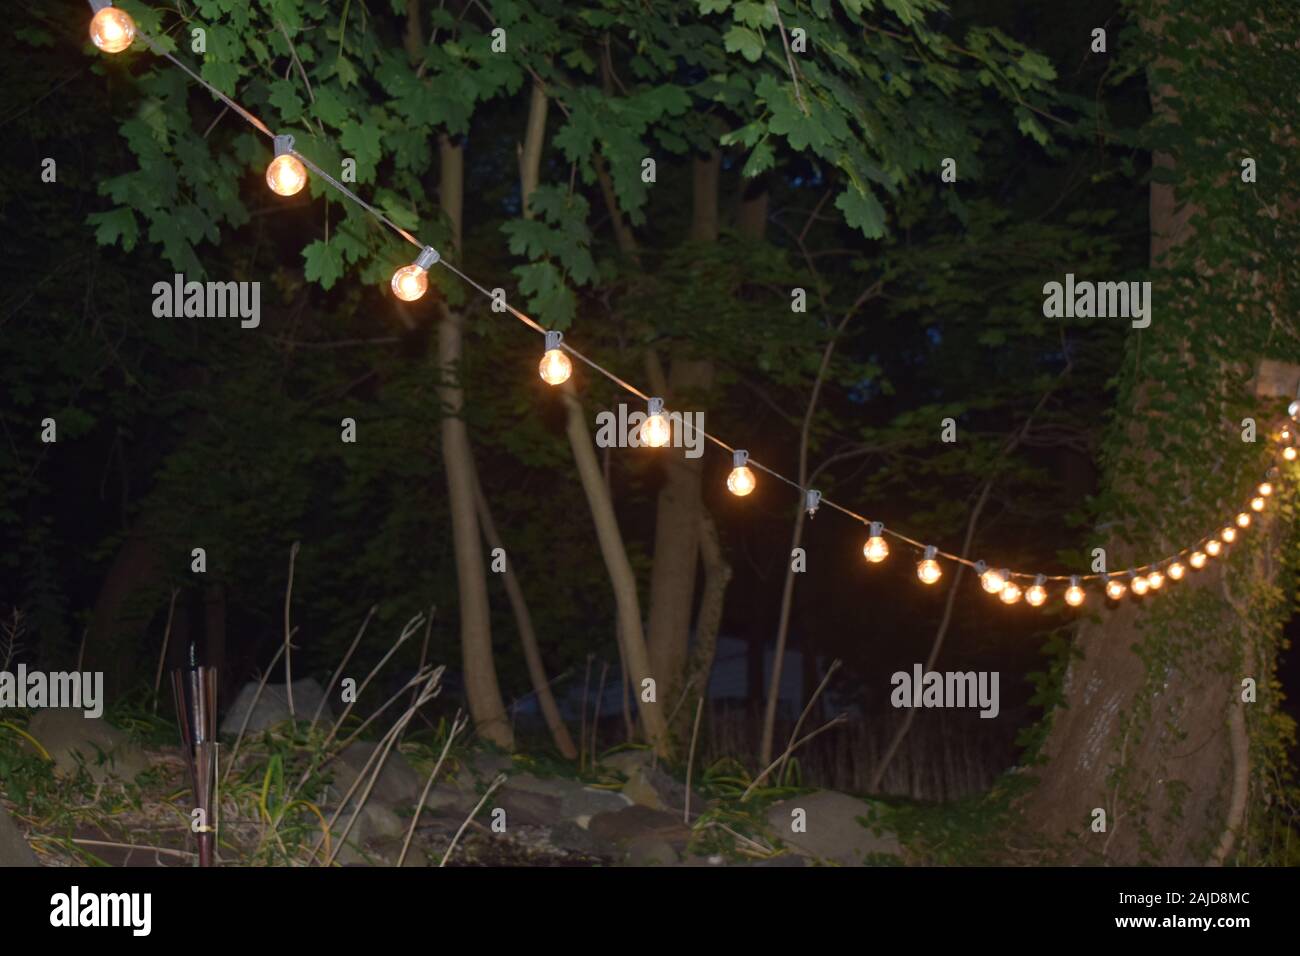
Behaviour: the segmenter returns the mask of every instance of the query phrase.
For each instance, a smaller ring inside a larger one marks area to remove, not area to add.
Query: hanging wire
[[[1043,579],[1053,581],[1095,581],[1145,573],[1199,551],[1217,532],[1202,537],[1196,544],[1149,563],[1116,571],[1085,574],[1040,575],[1036,572],[1009,571],[1006,578]],[[424,248],[424,243],[294,148],[291,153],[325,182],[403,239],[418,248]],[[272,139],[275,135],[260,119],[214,86],[142,31],[136,32],[154,52],[170,61],[259,131]],[[516,319],[534,331],[545,334],[544,326],[491,291],[440,255],[437,263],[483,295],[502,305]],[[571,345],[566,338],[560,347],[614,384],[643,401],[648,401],[651,396],[606,368]],[[750,457],[749,465],[799,491],[801,500],[811,490],[776,470]],[[883,533],[924,555],[932,547],[885,525]],[[870,525],[872,520],[850,508],[822,496],[820,503],[864,525]],[[682,418],[683,427],[695,431],[727,453],[733,453],[736,449],[720,438]],[[935,547],[930,554],[975,569],[979,562]]]

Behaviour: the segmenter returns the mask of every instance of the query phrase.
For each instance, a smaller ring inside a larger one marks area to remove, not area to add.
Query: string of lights
[[[1045,574],[992,567],[982,560],[972,560],[919,541],[867,517],[751,458],[746,450],[734,447],[682,417],[680,427],[694,431],[732,456],[733,467],[725,482],[729,491],[740,498],[751,494],[757,486],[756,470],[798,490],[810,515],[824,505],[867,527],[868,536],[862,549],[865,560],[872,565],[883,563],[891,554],[887,537],[900,542],[919,554],[916,575],[924,585],[936,584],[944,574],[940,559],[974,569],[983,590],[1009,605],[1022,601],[1037,608],[1048,601],[1047,582],[1067,582],[1061,594],[1066,605],[1077,608],[1086,602],[1085,582],[1097,582],[1106,597],[1116,602],[1128,594],[1141,597],[1206,566],[1252,524],[1253,515],[1263,512],[1273,492],[1277,467],[1270,467],[1245,506],[1229,521],[1188,547],[1149,563],[1112,572],[1103,571],[1084,574]],[[292,136],[277,133],[142,32],[127,13],[103,0],[89,0],[93,13],[89,33],[94,46],[111,55],[128,49],[137,36],[153,51],[169,60],[271,140],[275,154],[265,173],[268,187],[279,196],[294,196],[306,186],[309,170],[420,251],[412,263],[396,269],[389,284],[394,295],[404,301],[416,301],[428,291],[428,271],[437,264],[504,308],[522,324],[545,336],[538,374],[553,387],[569,381],[573,368],[570,355],[648,405],[637,435],[642,446],[665,447],[672,439],[672,426],[662,398],[647,394],[567,343],[560,332],[545,327],[460,270],[368,202],[295,149]],[[1300,456],[1290,424],[1274,434],[1280,460],[1290,463]],[[1287,409],[1292,420],[1300,420],[1300,396]]]

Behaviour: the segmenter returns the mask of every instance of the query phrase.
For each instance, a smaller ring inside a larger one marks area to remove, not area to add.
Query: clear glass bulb
[[[1288,407],[1288,415],[1294,419],[1300,418],[1300,399],[1296,399],[1291,402]]]
[[[418,300],[426,293],[428,286],[428,279],[426,270],[417,265],[410,264],[396,269],[390,282],[391,290],[397,298],[408,302]]]
[[[1231,543],[1235,540],[1236,534],[1236,529],[1230,526],[1221,530],[1221,539],[1226,543]]]
[[[1144,595],[1149,590],[1149,581],[1144,577],[1139,576],[1132,579],[1130,587],[1134,594],[1140,596]]]
[[[867,561],[873,563],[879,563],[885,560],[889,554],[889,548],[887,542],[883,537],[876,535],[868,538],[864,545],[863,552]]]
[[[1047,596],[1046,590],[1042,585],[1034,584],[1029,587],[1025,592],[1025,599],[1028,604],[1035,607],[1041,606],[1046,600]]]
[[[925,559],[918,564],[917,569],[918,578],[927,585],[936,583],[942,575],[942,571],[937,561],[933,559]]]
[[[666,417],[660,413],[649,417],[642,423],[639,433],[641,444],[650,447],[662,447],[667,446],[671,438],[671,427]]]
[[[568,356],[560,349],[551,349],[546,351],[539,363],[539,374],[544,381],[553,386],[562,384],[570,378],[572,371],[572,363]]]
[[[1283,456],[1285,460],[1290,461],[1296,460],[1298,454],[1296,448],[1293,446],[1287,446],[1283,451]]]
[[[1195,551],[1189,558],[1189,564],[1195,569],[1201,569],[1206,563],[1207,558],[1205,553],[1200,551]]]
[[[1249,503],[1252,510],[1259,512],[1263,510],[1266,503],[1264,497],[1260,496],[1257,496]]]
[[[1013,582],[1007,582],[998,595],[1004,604],[1013,604],[1018,602],[1022,595],[1021,588]]]
[[[1065,592],[1065,600],[1068,605],[1075,607],[1082,605],[1085,599],[1085,594],[1082,588],[1077,585],[1071,585]]]
[[[110,6],[100,10],[93,16],[90,26],[90,37],[95,46],[102,51],[111,54],[126,50],[131,44],[136,32],[134,21],[125,11]]]
[[[992,594],[999,594],[1007,583],[1000,572],[994,569],[988,569],[981,574],[981,583],[985,591]]]
[[[1251,514],[1242,511],[1235,520],[1238,526],[1243,529],[1249,526],[1251,522]]]
[[[1147,575],[1146,580],[1150,588],[1154,590],[1159,590],[1163,585],[1165,581],[1165,575],[1158,570],[1154,570]]]
[[[1216,539],[1212,539],[1205,544],[1205,552],[1212,557],[1216,556],[1222,551],[1222,543]]]
[[[1257,490],[1259,495],[1266,497],[1271,495],[1273,491],[1273,485],[1269,482],[1265,481],[1260,484]]]
[[[1124,595],[1126,588],[1124,584],[1117,580],[1110,580],[1106,586],[1106,595],[1113,600],[1119,600]]]
[[[295,156],[286,153],[274,158],[267,168],[266,181],[271,190],[281,196],[291,196],[301,191],[307,181],[307,171],[302,162]]]
[[[1183,579],[1186,570],[1184,565],[1180,562],[1175,561],[1168,566],[1168,577],[1175,581]]]
[[[727,487],[730,492],[740,497],[748,496],[756,487],[756,478],[752,470],[745,466],[734,467],[727,477]]]

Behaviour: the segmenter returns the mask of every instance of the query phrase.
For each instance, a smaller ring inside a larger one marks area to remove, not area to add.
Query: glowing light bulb
[[[544,353],[539,363],[539,374],[544,381],[553,386],[562,384],[569,379],[572,373],[572,363],[567,354],[561,349],[562,335],[559,331],[550,330],[545,333]]]
[[[1230,526],[1223,528],[1220,536],[1224,543],[1231,543],[1235,540],[1236,534],[1236,529]]]
[[[1152,590],[1159,590],[1165,582],[1165,575],[1157,569],[1149,573],[1146,578],[1147,583]]]
[[[1241,528],[1247,528],[1251,522],[1251,515],[1246,512],[1241,512],[1236,518],[1236,524]]]
[[[1222,543],[1216,539],[1207,540],[1205,547],[1205,553],[1212,557],[1218,556],[1222,549]]]
[[[735,450],[733,454],[733,469],[728,476],[726,483],[729,491],[739,497],[743,497],[751,493],[756,486],[756,479],[754,473],[747,465],[748,453],[743,450]]]
[[[95,46],[102,51],[111,54],[125,51],[131,44],[136,32],[136,27],[132,18],[126,12],[111,6],[105,6],[94,14],[90,26],[90,37]]]
[[[1204,567],[1208,558],[1205,553],[1199,550],[1192,553],[1189,558],[1189,563],[1193,568],[1198,570]]]
[[[1085,593],[1078,583],[1078,577],[1071,577],[1069,586],[1066,590],[1064,596],[1066,603],[1072,607],[1077,607],[1083,605],[1085,598]]]
[[[942,570],[935,557],[937,553],[937,548],[933,546],[927,546],[922,559],[917,566],[917,574],[922,583],[929,585],[936,583],[942,575]]]
[[[1259,512],[1263,510],[1266,503],[1265,498],[1261,496],[1257,496],[1250,501],[1250,508],[1254,511]]]
[[[1288,415],[1293,419],[1300,419],[1300,397],[1290,403],[1288,407]]]
[[[1005,604],[1013,604],[1018,602],[1022,595],[1022,590],[1015,582],[1008,581],[999,594],[1001,601]]]
[[[288,135],[274,136],[275,157],[267,169],[266,180],[272,191],[281,196],[291,196],[299,192],[305,186],[307,179],[307,171],[302,162],[292,154],[294,138]]]
[[[416,301],[426,293],[428,286],[427,272],[413,265],[406,265],[395,270],[390,283],[393,293],[400,299],[404,301]]]
[[[863,552],[867,561],[871,563],[879,563],[885,560],[889,554],[888,544],[883,535],[884,528],[882,522],[871,522],[869,536],[864,545]]]
[[[1273,493],[1273,487],[1271,483],[1266,481],[1259,484],[1257,491],[1260,496],[1267,497]]]
[[[415,301],[424,295],[428,287],[427,270],[440,259],[439,253],[431,247],[426,246],[421,251],[413,263],[399,268],[393,274],[390,285],[395,296],[404,301]]]
[[[980,576],[981,584],[985,591],[991,594],[999,594],[1007,582],[1000,571],[985,566],[983,561],[977,563],[976,569]]]
[[[663,412],[663,399],[651,397],[649,401],[649,414],[640,427],[639,436],[641,444],[650,447],[662,447],[667,446],[671,438],[671,427]]]
[[[1035,607],[1041,606],[1045,601],[1047,597],[1046,589],[1044,586],[1045,576],[1040,574],[1036,576],[1034,583],[1025,591],[1025,599],[1028,604]]]
[[[1283,458],[1287,461],[1292,461],[1296,460],[1298,454],[1296,448],[1293,446],[1286,446],[1283,451]]]
[[[1186,570],[1185,566],[1181,562],[1175,561],[1169,565],[1167,570],[1169,578],[1176,581],[1180,580],[1184,577]]]
[[[1115,600],[1120,600],[1126,592],[1126,587],[1120,580],[1112,579],[1106,583],[1105,590],[1108,598]]]
[[[1133,593],[1138,596],[1142,596],[1146,594],[1150,586],[1147,578],[1140,576],[1132,576],[1130,583],[1130,588]]]

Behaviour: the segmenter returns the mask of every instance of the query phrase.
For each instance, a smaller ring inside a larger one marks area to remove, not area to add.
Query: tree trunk
[[[665,460],[665,480],[657,498],[655,539],[651,577],[648,637],[651,665],[665,699],[675,708],[682,690],[689,646],[703,510],[702,498],[703,456],[692,459],[672,448]],[[713,386],[714,372],[712,360],[674,359],[666,383],[653,351],[647,357],[653,386],[673,410],[697,411],[682,404],[705,394]],[[714,150],[708,157],[693,160],[693,206],[690,239],[697,242],[716,242],[718,235],[718,196],[720,153]]]
[[[1179,865],[1226,862],[1230,858],[1244,813],[1249,782],[1249,757],[1240,679],[1250,676],[1264,688],[1275,663],[1253,649],[1260,629],[1223,599],[1232,584],[1258,591],[1276,587],[1277,569],[1264,557],[1275,550],[1276,518],[1268,513],[1238,548],[1252,548],[1255,567],[1244,571],[1240,581],[1230,565],[1218,560],[1178,585],[1179,592],[1160,599],[1177,602],[1196,619],[1178,630],[1132,600],[1080,625],[1075,643],[1078,653],[1066,673],[1063,704],[1053,710],[1038,786],[1023,804],[1028,823],[1047,838],[1063,838],[1061,854],[1066,861]],[[1157,268],[1171,249],[1197,240],[1194,227],[1198,210],[1190,203],[1179,208],[1172,186],[1154,183],[1150,187],[1151,262]],[[1155,111],[1165,110],[1172,91],[1162,87],[1151,92]],[[1141,412],[1156,382],[1135,391],[1135,412]],[[1106,811],[1106,833],[1095,832],[1091,825],[1097,808]],[[1173,167],[1170,157],[1156,154],[1155,166]],[[1116,539],[1107,553],[1121,553],[1122,543]],[[1162,23],[1147,21],[1143,29],[1158,31]],[[1132,453],[1142,455],[1140,441]]]
[[[619,623],[618,632],[622,650],[630,676],[644,735],[660,757],[671,757],[672,747],[667,730],[664,698],[657,688],[653,700],[646,700],[643,682],[653,676],[645,640],[635,577],[625,549],[612,504],[590,436],[583,407],[573,390],[572,381],[561,386],[566,409],[566,429],[579,474],[592,514],[598,541],[615,596]]]
[[[555,746],[566,759],[576,759],[578,752],[564,722],[551,690],[526,601],[514,569],[514,561],[507,559],[503,576],[505,589],[515,618],[531,682],[541,711]],[[478,515],[484,535],[490,547],[506,550],[502,540],[497,532],[487,500],[482,490],[475,467],[475,487]]]
[[[492,651],[486,572],[478,524],[472,451],[463,416],[464,392],[460,377],[463,352],[464,315],[440,300],[441,318],[438,335],[438,358],[440,369],[439,397],[442,407],[441,433],[457,573],[462,658],[467,704],[478,735],[503,748],[513,747],[513,735],[499,689]],[[453,226],[453,251],[460,253],[463,206],[463,149],[444,134],[439,138],[440,168],[440,202]]]
[[[85,640],[83,668],[104,673],[104,697],[112,702],[125,692],[134,674],[138,641],[135,637],[148,621],[162,596],[163,566],[157,545],[148,535],[146,518],[137,521],[117,551],[100,587],[93,609]],[[140,597],[142,606],[133,610],[130,606],[132,597]]]

